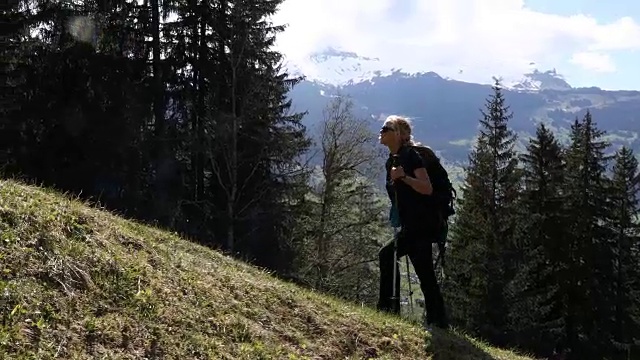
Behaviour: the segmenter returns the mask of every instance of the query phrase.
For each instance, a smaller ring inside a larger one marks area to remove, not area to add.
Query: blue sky
[[[602,23],[613,22],[626,16],[631,18],[640,25],[640,0],[618,0],[614,1],[592,0],[527,0],[523,3],[532,10],[567,16],[578,14],[584,14],[592,16]],[[594,72],[590,74],[586,71],[574,68],[569,64],[562,64],[568,68],[564,71],[564,75],[570,77],[574,86],[598,83],[605,88],[616,89],[633,89],[640,90],[640,48],[610,52],[610,56],[615,67],[615,71],[608,73],[600,73]]]
[[[567,16],[581,13],[591,15],[595,17],[599,20],[608,22],[613,21],[625,16],[634,16],[638,21],[637,16],[640,16],[640,2],[629,0],[606,1],[602,0],[527,0],[523,2],[525,6],[537,11],[550,13]]]
[[[278,46],[293,63],[314,66],[307,61],[309,53],[330,46],[357,53],[363,56],[379,57],[382,65],[410,71],[436,71],[441,75],[466,81],[490,83],[493,76],[501,76],[506,79],[516,79],[534,68],[541,70],[556,69],[572,86],[599,86],[605,89],[640,89],[640,25],[640,0],[622,0],[611,1],[597,0],[345,0],[285,0],[274,20],[278,23],[285,23],[290,26],[279,38]]]

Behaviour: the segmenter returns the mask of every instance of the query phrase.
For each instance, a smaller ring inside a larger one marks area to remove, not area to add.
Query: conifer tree
[[[514,343],[542,354],[551,352],[548,345],[553,343],[562,332],[564,316],[560,306],[562,298],[558,281],[558,269],[563,266],[564,242],[564,234],[563,230],[564,216],[562,189],[564,178],[564,166],[562,149],[552,132],[543,124],[539,124],[535,137],[530,140],[525,154],[521,156],[523,165],[524,187],[521,203],[523,218],[522,224],[523,232],[521,245],[524,257],[516,276],[509,285],[509,292],[511,308],[509,314]]]
[[[19,109],[20,99],[18,95],[20,92],[20,86],[22,82],[20,79],[19,53],[21,46],[19,32],[22,15],[17,11],[19,2],[6,2],[0,6],[0,24],[3,30],[0,34],[0,143],[5,144],[0,150],[0,173],[11,173],[16,162],[15,155],[10,149],[18,147],[15,145],[20,139],[17,121],[10,121]]]
[[[624,146],[615,154],[615,162],[613,170],[611,227],[615,241],[614,250],[615,254],[614,287],[615,299],[613,299],[614,308],[614,324],[611,336],[618,351],[625,355],[624,349],[640,339],[640,286],[640,272],[638,268],[638,240],[640,235],[636,215],[640,209],[640,175],[638,171],[638,162],[632,150]]]
[[[447,278],[444,285],[454,322],[478,333],[477,334],[497,343],[505,342],[506,316],[508,305],[505,301],[504,289],[513,273],[515,264],[513,243],[517,225],[517,219],[514,215],[519,191],[519,174],[516,168],[518,163],[514,148],[516,136],[508,127],[508,122],[512,116],[503,96],[499,80],[493,85],[493,93],[487,101],[480,122],[481,128],[477,143],[469,158],[470,162],[462,192],[462,198],[456,221],[452,229],[451,251],[447,262]]]
[[[173,229],[213,246],[226,244],[228,249],[261,265],[280,270],[292,262],[284,254],[282,239],[286,238],[292,212],[285,200],[291,190],[297,186],[296,162],[308,143],[300,113],[291,113],[287,92],[297,82],[281,70],[282,55],[273,49],[275,37],[284,27],[270,21],[281,1],[152,1],[141,2],[33,2],[32,6],[17,6],[0,9],[0,20],[18,24],[4,40],[19,45],[0,48],[0,74],[10,73],[11,81],[21,87],[8,101],[14,108],[0,107],[1,121],[0,160],[9,174],[20,174],[39,183],[98,200],[108,208]]]
[[[578,358],[587,358],[595,354],[602,355],[607,345],[602,342],[608,342],[611,328],[612,310],[608,297],[612,294],[612,273],[613,255],[611,243],[612,235],[606,225],[609,212],[608,180],[605,175],[608,158],[604,153],[609,144],[602,139],[604,132],[598,129],[588,111],[580,122],[577,118],[571,128],[571,144],[568,150],[565,188],[567,211],[567,249],[561,281],[561,286],[565,293],[563,304],[566,310],[565,330],[568,343]]]

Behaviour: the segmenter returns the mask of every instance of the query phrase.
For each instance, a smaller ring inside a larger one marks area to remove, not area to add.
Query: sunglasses
[[[392,132],[396,130],[391,127],[387,126],[383,126],[380,131],[381,133]]]

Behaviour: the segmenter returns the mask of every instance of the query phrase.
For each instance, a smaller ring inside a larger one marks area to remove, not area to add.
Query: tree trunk
[[[197,79],[197,88],[198,104],[197,111],[199,114],[197,124],[197,149],[198,147],[196,162],[196,198],[198,201],[204,199],[204,131],[203,120],[205,117],[205,95],[207,91],[205,88],[205,80],[202,74],[202,69],[204,64],[207,59],[206,54],[207,45],[206,40],[206,21],[204,11],[206,5],[206,1],[202,1],[201,8],[203,10],[200,15],[199,54],[198,52],[197,69],[198,74]]]
[[[334,188],[333,179],[333,175],[325,163],[324,175],[325,177],[325,184],[322,196],[322,200],[319,227],[316,239],[316,244],[317,254],[316,261],[317,275],[315,283],[316,288],[320,291],[324,291],[324,284],[323,280],[327,274],[327,243],[329,240],[326,235],[326,224],[329,210],[332,206],[333,188]]]
[[[235,210],[236,199],[238,192],[238,142],[239,118],[237,100],[237,67],[240,62],[240,54],[238,54],[238,60],[234,59],[234,50],[232,44],[230,57],[231,69],[231,119],[232,123],[231,134],[230,165],[229,169],[230,189],[227,209],[228,215],[227,247],[230,252],[234,252],[235,242],[235,233],[234,229],[235,223]],[[223,6],[223,14],[226,14],[226,7]]]
[[[163,165],[167,159],[168,154],[166,140],[166,135],[164,109],[164,99],[163,82],[161,70],[160,47],[160,9],[159,0],[151,0],[152,20],[152,52],[153,90],[154,95],[153,100],[154,127],[155,133],[155,182],[156,186],[155,205],[156,220],[164,224],[168,213],[167,205],[166,184],[167,179],[163,170]]]

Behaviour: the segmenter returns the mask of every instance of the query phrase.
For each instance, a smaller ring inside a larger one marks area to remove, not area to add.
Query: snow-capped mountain
[[[467,161],[470,147],[477,133],[480,112],[491,93],[491,74],[487,74],[488,81],[483,84],[440,75],[431,71],[411,72],[406,69],[393,69],[393,60],[363,56],[356,53],[329,48],[324,51],[316,52],[296,62],[289,58],[288,70],[305,76],[306,80],[295,86],[289,94],[295,111],[306,111],[305,124],[317,135],[321,128],[316,125],[325,117],[324,111],[329,101],[339,93],[350,97],[353,102],[354,116],[371,119],[374,133],[388,114],[402,114],[414,119],[414,137],[431,145],[448,161],[463,163]],[[531,63],[525,75],[502,79],[505,100],[513,114],[510,126],[519,136],[519,147],[525,147],[529,136],[535,134],[537,123],[544,122],[556,133],[561,141],[568,141],[571,124],[588,110],[604,130],[610,135],[615,146],[624,144],[640,152],[640,91],[605,91],[596,87],[572,88],[556,70],[535,70],[536,64]]]
[[[570,90],[573,88],[565,81],[563,76],[557,73],[555,69],[542,72],[536,69],[534,69],[531,73],[527,73],[519,80],[507,82],[505,88],[516,91],[523,91],[532,92],[544,90]]]
[[[309,81],[336,86],[352,84],[370,80],[375,77],[389,75],[399,70],[392,67],[387,67],[381,62],[379,58],[373,58],[359,55],[353,52],[344,51],[331,47],[324,50],[312,53],[300,61],[289,64],[289,71],[294,75],[304,75]]]
[[[406,77],[413,77],[431,74],[435,74],[427,69],[423,72],[408,72],[394,66],[376,57],[368,57],[349,51],[329,47],[324,50],[311,53],[306,57],[293,62],[289,62],[288,67],[289,72],[296,76],[304,75],[308,81],[326,85],[341,86],[373,81],[373,79],[392,75]],[[504,88],[518,92],[535,92],[543,90],[568,90],[573,89],[555,69],[542,72],[535,69],[519,78],[503,81]],[[444,79],[455,81],[456,80],[446,76]]]

